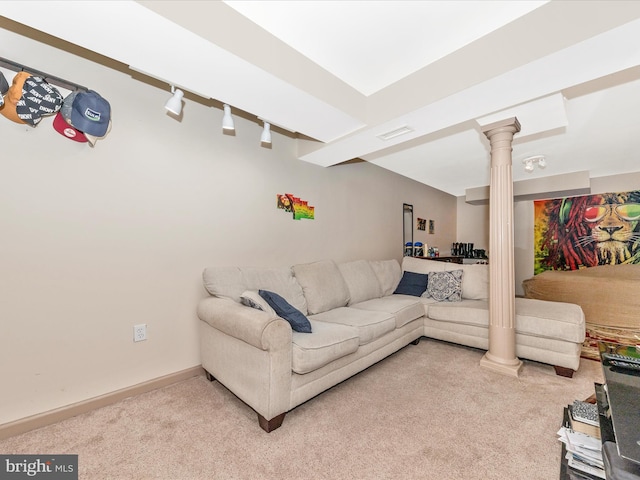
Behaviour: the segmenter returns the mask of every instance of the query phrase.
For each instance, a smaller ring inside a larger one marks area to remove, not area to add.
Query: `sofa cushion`
[[[247,290],[267,290],[277,293],[284,298],[297,309],[306,315],[307,311],[306,301],[301,288],[289,267],[209,267],[204,270],[203,275],[204,286],[211,295],[221,297],[230,298],[237,302],[241,301],[240,296]]]
[[[430,297],[422,296],[418,298],[424,308],[424,312],[425,316],[428,316],[429,306],[433,304],[436,304],[441,303],[432,298]]]
[[[349,290],[344,280],[336,263],[330,260],[326,260],[307,264],[298,264],[293,267],[293,271],[297,280],[302,288],[307,304],[308,314],[318,314],[334,308],[346,306],[349,300]]]
[[[419,318],[423,317],[425,313],[425,309],[423,303],[418,299],[413,296],[401,295],[391,295],[351,305],[349,307],[372,311],[380,311],[392,314],[395,318],[396,328],[400,328],[412,321]]]
[[[303,290],[295,278],[290,267],[241,267],[244,282],[248,290],[265,290],[274,292],[281,296],[289,303],[304,314],[307,314],[307,309],[306,300],[303,294]]]
[[[246,306],[264,311],[273,315],[273,316],[277,316],[276,312],[262,296],[260,296],[259,292],[254,290],[246,290],[241,296],[241,303]]]
[[[310,320],[320,321],[329,323],[333,323],[350,326],[356,328],[358,332],[360,346],[369,343],[389,332],[395,330],[395,319],[393,315],[386,312],[375,311],[371,311],[349,307],[340,307],[311,316]]]
[[[487,301],[479,300],[463,300],[460,302],[439,302],[428,304],[428,317],[433,320],[487,327],[489,322],[489,306]]]
[[[398,294],[409,295],[419,297],[427,290],[428,278],[428,274],[423,274],[405,271],[397,287],[393,293]]]
[[[515,298],[516,322],[516,331],[527,335],[550,338],[565,340],[571,342],[582,343],[585,338],[585,316],[580,306],[574,304],[522,298]]]
[[[259,290],[259,295],[267,301],[267,302],[280,317],[288,321],[294,331],[304,333],[311,333],[312,331],[309,321],[305,315],[290,304],[283,298],[279,295],[273,292],[263,290]]]
[[[339,269],[348,288],[350,297],[349,304],[357,303],[371,299],[381,297],[381,288],[376,275],[372,267],[368,261],[364,260],[357,260],[359,261],[347,262],[338,264]]]
[[[477,264],[463,265],[451,263],[446,263],[445,271],[462,269],[463,273],[462,286],[462,299],[484,300],[489,298],[489,265],[485,264]]]
[[[295,373],[302,374],[308,373],[344,356],[356,352],[359,346],[358,332],[356,328],[344,325],[319,322],[310,319],[313,332],[311,335],[300,333],[294,331],[292,339],[292,369]]]
[[[244,283],[241,271],[239,267],[210,267],[203,270],[203,283],[206,289],[210,294],[218,297],[229,298],[240,303],[240,297],[247,288]]]
[[[399,263],[395,260],[383,260],[379,261],[371,261],[369,262],[377,277],[381,290],[381,296],[386,296],[391,295],[399,283],[402,273]]]
[[[463,271],[461,269],[442,272],[432,272],[428,274],[428,283],[425,296],[430,296],[438,301],[458,302],[462,300],[462,287]]]
[[[412,257],[403,257],[402,264],[402,272],[407,271],[426,274],[436,271],[445,271],[445,267],[447,266],[447,262],[437,261]]]

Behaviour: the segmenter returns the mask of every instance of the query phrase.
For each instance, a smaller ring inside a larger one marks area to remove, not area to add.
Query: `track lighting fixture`
[[[180,115],[182,111],[184,92],[173,85],[171,85],[171,89],[172,97],[168,99],[165,105],[165,109],[172,114],[178,116]],[[229,135],[235,135],[235,127],[234,120],[231,114],[231,109],[230,105],[225,103],[223,106],[223,114],[222,123],[223,133]],[[266,148],[270,148],[272,143],[271,130],[271,123],[259,117],[257,119],[263,122],[263,129],[260,138],[261,145]]]
[[[166,102],[165,107],[166,110],[175,115],[180,115],[182,108],[182,99],[184,95],[184,91],[177,89],[173,86],[171,86],[171,93],[174,95]]]
[[[272,144],[270,128],[270,123],[263,121],[264,125],[263,130],[261,136],[261,143],[266,144]]]
[[[230,107],[227,103],[223,105],[224,111],[222,123],[223,130],[228,131],[233,131],[235,130],[233,118],[232,119]]]
[[[529,173],[533,172],[536,163],[540,169],[544,169],[546,166],[546,158],[542,155],[537,155],[535,156],[528,157],[522,160],[524,167],[525,171]]]

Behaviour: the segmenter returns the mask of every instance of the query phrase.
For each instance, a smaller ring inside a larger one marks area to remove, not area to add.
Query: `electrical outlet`
[[[133,334],[134,332],[133,338],[134,342],[138,342],[143,341],[147,339],[146,324],[138,324],[140,325],[135,325],[133,328]]]

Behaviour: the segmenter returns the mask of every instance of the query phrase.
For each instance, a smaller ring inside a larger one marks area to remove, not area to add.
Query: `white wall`
[[[514,203],[514,251],[516,294],[523,295],[522,281],[534,275],[534,250],[533,227],[534,218],[533,201],[519,201]],[[465,196],[457,198],[457,241],[475,241],[477,245],[489,245],[489,205],[472,205],[465,203]],[[591,193],[622,192],[640,189],[640,172],[634,173],[592,178],[590,180]]]
[[[640,172],[618,175],[607,176],[603,177],[591,178],[590,182],[592,194],[596,194],[614,192],[620,192],[631,191],[640,189]]]
[[[2,224],[0,239],[0,328],[1,424],[81,401],[198,365],[199,359],[196,305],[205,295],[200,274],[207,265],[288,265],[328,258],[342,260],[402,258],[402,202],[414,204],[416,215],[436,220],[438,242],[445,245],[455,240],[456,198],[364,162],[324,168],[296,160],[296,140],[274,133],[272,150],[259,147],[260,125],[236,116],[236,137],[221,134],[221,111],[186,100],[182,122],[169,117],[162,108],[170,93],[135,80],[128,75],[0,28],[0,44],[11,46],[9,59],[95,89],[112,103],[113,131],[93,148],[67,140],[52,129],[50,117],[35,128],[15,124],[0,116],[0,217]],[[296,220],[276,207],[276,193],[293,193],[316,207],[314,220]],[[132,326],[141,323],[148,324],[148,341],[132,342]]]
[[[456,242],[473,243],[475,249],[485,249],[488,253],[489,247],[489,210],[488,205],[472,205],[465,202],[465,196],[457,197],[457,235]]]

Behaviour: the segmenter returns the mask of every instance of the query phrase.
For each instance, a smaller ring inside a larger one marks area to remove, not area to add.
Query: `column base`
[[[523,365],[522,361],[516,358],[512,361],[504,362],[506,361],[497,361],[488,351],[482,358],[480,362],[480,366],[497,373],[514,377],[518,377]]]

